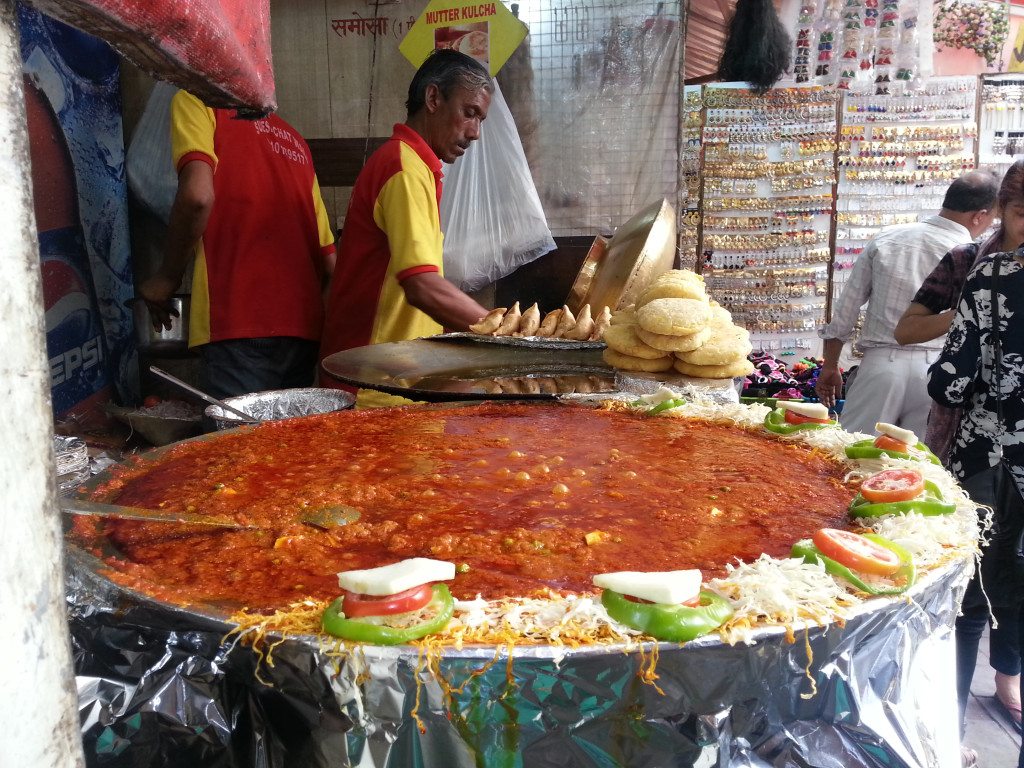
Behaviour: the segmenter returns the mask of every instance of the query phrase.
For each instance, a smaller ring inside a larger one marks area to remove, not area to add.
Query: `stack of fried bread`
[[[576,316],[567,306],[549,312],[542,318],[538,305],[534,303],[523,313],[518,300],[511,309],[503,307],[492,310],[478,322],[468,327],[472,332],[483,335],[523,337],[534,337],[580,341],[600,341],[610,322],[612,311],[606,306],[596,319],[592,315],[590,305],[586,303]]]
[[[603,353],[606,362],[616,368],[629,371],[662,372],[672,369],[687,376],[717,379],[744,376],[754,369],[747,357],[752,350],[748,331],[733,324],[730,313],[708,297],[701,276],[688,270],[673,270],[660,275],[641,295],[635,305],[613,313],[610,326],[603,336],[608,348]]]

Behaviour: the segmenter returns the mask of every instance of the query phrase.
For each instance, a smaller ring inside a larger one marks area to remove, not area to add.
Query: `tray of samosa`
[[[536,302],[522,312],[518,301],[511,308],[501,307],[492,310],[476,324],[470,326],[470,332],[447,333],[435,338],[446,339],[466,339],[482,343],[539,348],[558,348],[599,349],[604,347],[603,336],[611,317],[610,307],[605,307],[594,317],[589,304],[585,304],[575,315],[566,305],[542,315]]]

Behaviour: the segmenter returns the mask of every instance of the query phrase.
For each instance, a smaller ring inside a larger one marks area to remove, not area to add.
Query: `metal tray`
[[[517,345],[482,344],[452,335],[354,348],[333,354],[323,360],[322,367],[326,373],[344,383],[426,402],[496,399],[551,399],[581,395],[643,394],[656,391],[662,384],[679,389],[694,388],[715,399],[738,402],[737,381],[699,379],[672,373],[646,373],[618,371],[605,363],[598,348],[558,348]]]
[[[558,338],[558,339],[533,336],[526,337],[506,336],[495,336],[463,332],[453,332],[432,337],[428,337],[432,340],[443,341],[455,340],[459,341],[464,340],[479,343],[515,347],[542,349],[603,349],[607,345],[602,341],[584,341]]]

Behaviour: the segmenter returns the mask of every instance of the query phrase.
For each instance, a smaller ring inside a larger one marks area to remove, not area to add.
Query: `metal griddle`
[[[689,385],[709,390],[729,389],[735,382],[698,379],[674,373],[638,373],[617,371],[603,361],[600,348],[553,348],[532,346],[527,342],[504,345],[478,342],[453,334],[414,340],[365,346],[336,353],[323,359],[322,366],[326,373],[344,383],[426,402],[507,399],[560,399],[568,397],[652,392],[662,384],[678,388]]]

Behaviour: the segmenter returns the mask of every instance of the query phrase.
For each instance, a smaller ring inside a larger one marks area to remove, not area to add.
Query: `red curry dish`
[[[345,412],[275,423],[177,446],[153,461],[142,457],[121,468],[92,497],[113,503],[226,516],[256,524],[258,530],[198,530],[194,527],[123,521],[75,520],[78,539],[98,552],[101,538],[110,537],[124,559],[107,559],[111,579],[160,598],[181,603],[229,602],[260,610],[281,607],[306,596],[327,600],[338,594],[337,573],[419,556],[455,561],[458,572],[450,587],[457,598],[527,596],[548,592],[593,592],[592,575],[607,571],[700,568],[707,578],[723,574],[726,562],[756,559],[762,552],[784,558],[795,541],[822,527],[842,527],[854,492],[843,485],[844,466],[799,444],[787,443],[765,432],[686,418],[650,418],[626,412],[565,405],[487,404],[452,408],[408,408]],[[362,512],[359,521],[325,532],[296,521],[300,513],[333,503],[349,504]]]

